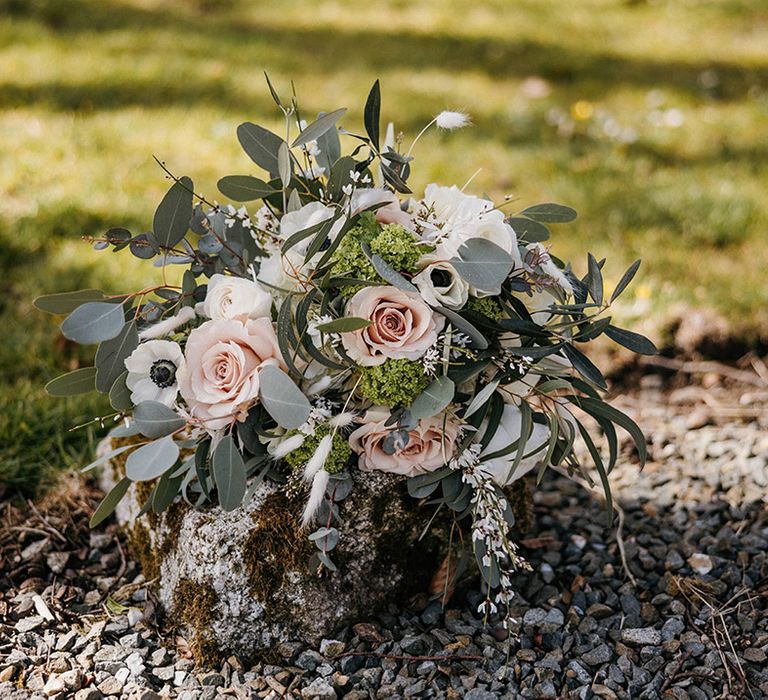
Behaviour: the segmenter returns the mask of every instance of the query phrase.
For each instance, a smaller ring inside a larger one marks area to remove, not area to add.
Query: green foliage
[[[358,390],[361,395],[376,404],[390,407],[397,406],[409,406],[414,400],[429,384],[429,380],[421,363],[404,359],[387,359],[383,364],[362,369],[362,377]]]
[[[469,296],[467,307],[471,310],[484,315],[494,321],[498,321],[504,317],[504,313],[498,301],[493,297],[483,297],[481,298]]]
[[[301,446],[286,455],[283,459],[292,469],[301,469],[311,459],[319,443],[323,437],[331,432],[331,428],[327,425],[320,425],[316,429],[314,434],[305,438]],[[325,464],[325,471],[331,474],[339,473],[344,469],[352,453],[349,443],[346,437],[337,431],[333,436],[331,450]]]

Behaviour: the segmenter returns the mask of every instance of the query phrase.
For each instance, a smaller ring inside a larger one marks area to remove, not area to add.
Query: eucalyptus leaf
[[[143,435],[152,438],[157,438],[174,433],[185,425],[186,421],[170,408],[164,404],[156,401],[143,401],[136,406],[133,415],[135,423]]]
[[[116,411],[125,411],[130,410],[133,406],[131,398],[131,391],[127,386],[126,382],[128,374],[127,370],[118,376],[109,391],[109,398],[110,404]]]
[[[602,389],[607,390],[606,381],[599,369],[582,353],[569,343],[562,344],[562,349],[566,357],[577,371],[586,379]]]
[[[298,428],[308,419],[311,407],[307,398],[286,373],[274,366],[265,366],[259,373],[261,402],[272,418],[283,428],[292,429]]]
[[[114,338],[120,333],[124,326],[125,316],[122,305],[103,302],[87,302],[74,310],[64,321],[61,326],[61,330],[65,337],[81,344],[93,344]]]
[[[380,108],[381,104],[380,85],[378,78],[374,83],[368,95],[364,109],[364,123],[366,131],[375,149],[379,151],[380,135]]]
[[[324,168],[326,173],[330,172],[333,165],[341,156],[341,147],[339,134],[337,129],[330,129],[317,138],[317,147],[320,152],[316,155],[316,159],[319,165]]]
[[[174,183],[161,201],[155,212],[153,220],[153,232],[158,244],[166,248],[172,248],[183,239],[189,228],[193,213],[193,182],[187,177],[182,177],[179,181]]]
[[[180,451],[178,446],[169,435],[160,439],[143,445],[130,454],[126,462],[126,476],[133,481],[145,481],[154,479],[160,476],[175,464],[179,456]]]
[[[95,389],[96,372],[96,367],[84,367],[59,376],[45,384],[45,390],[49,395],[64,397],[78,395],[90,392]]]
[[[426,388],[413,402],[410,408],[411,415],[416,419],[429,418],[443,411],[453,399],[455,392],[455,386],[453,381],[446,376],[440,376],[433,381]]]
[[[652,341],[645,337],[637,333],[611,325],[609,325],[604,331],[606,335],[617,343],[625,347],[634,352],[645,355],[654,355],[658,353],[658,350]]]
[[[217,186],[220,192],[225,196],[237,202],[246,202],[267,197],[275,193],[274,189],[261,179],[252,176],[244,175],[235,175],[231,176],[225,176],[218,181]]]
[[[288,187],[291,181],[292,167],[290,151],[287,143],[283,141],[278,150],[278,172],[284,189]]]
[[[237,127],[237,137],[246,154],[258,165],[272,175],[279,174],[278,155],[280,147],[284,140],[272,132],[260,126],[250,122],[245,122]]]
[[[641,260],[635,260],[625,272],[617,284],[610,298],[610,303],[614,302],[632,281],[636,274],[641,264]]]
[[[509,225],[513,228],[519,241],[532,242],[542,242],[548,240],[550,236],[550,230],[543,224],[530,218],[520,217],[511,217],[506,220]]]
[[[542,203],[544,204],[535,205],[526,209],[521,212],[523,215],[542,223],[566,223],[574,220],[577,216],[577,212],[573,209],[566,206],[553,203]]]
[[[600,305],[603,301],[603,278],[600,266],[592,254],[588,252],[588,280],[587,287],[590,295],[596,304]]]
[[[371,325],[371,320],[355,317],[343,317],[316,326],[317,330],[326,333],[340,333],[351,332],[363,329]]]
[[[458,258],[450,259],[451,263],[458,273],[466,282],[480,290],[487,291],[497,290],[506,279],[515,264],[512,257],[503,249],[491,241],[481,238],[473,238],[464,243],[458,250]]]
[[[467,419],[488,401],[500,383],[498,380],[494,380],[477,392],[468,406],[463,415],[463,419]]]
[[[95,364],[97,371],[95,384],[97,390],[103,393],[109,392],[117,379],[125,370],[125,361],[138,346],[139,339],[135,321],[131,320],[125,325],[118,335],[111,339],[104,341],[99,345],[95,357]]]
[[[113,513],[119,503],[125,495],[131,483],[131,479],[124,478],[119,481],[105,497],[99,505],[91,517],[89,524],[89,528],[95,528]]]
[[[33,304],[36,308],[47,313],[57,315],[69,314],[86,302],[106,300],[106,296],[102,291],[95,289],[86,289],[74,291],[40,296],[33,300]]]
[[[338,121],[348,109],[342,108],[329,113],[323,114],[316,120],[307,126],[297,137],[291,145],[293,147],[301,146],[318,139],[335,126]]]
[[[106,463],[115,457],[130,449],[135,448],[136,444],[132,444],[128,445],[123,445],[104,454],[99,457],[81,469],[82,474]]]
[[[224,437],[217,446],[212,456],[211,464],[212,474],[217,488],[220,505],[226,511],[233,511],[241,504],[246,491],[246,473],[244,461],[235,443],[233,436],[231,434]]]

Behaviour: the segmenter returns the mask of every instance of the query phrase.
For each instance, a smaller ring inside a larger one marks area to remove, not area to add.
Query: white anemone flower
[[[419,290],[424,299],[433,306],[440,305],[453,309],[460,309],[467,303],[469,292],[469,285],[457,272],[451,263],[446,260],[442,260],[437,256],[423,256],[421,263],[425,266],[412,280]]]
[[[125,366],[128,371],[126,385],[131,391],[131,399],[135,406],[144,401],[156,401],[171,407],[175,402],[178,391],[177,374],[184,364],[184,356],[179,344],[165,340],[150,340],[139,345],[125,361]]]

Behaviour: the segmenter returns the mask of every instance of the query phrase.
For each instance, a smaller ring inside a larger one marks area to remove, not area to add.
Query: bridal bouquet
[[[35,304],[44,311],[66,315],[61,333],[77,343],[98,344],[94,365],[56,378],[46,386],[52,395],[68,395],[94,390],[109,394],[115,437],[132,437],[90,467],[128,451],[124,475],[94,514],[92,525],[109,516],[132,482],[154,482],[143,511],[164,509],[179,495],[196,508],[215,499],[225,511],[238,508],[266,479],[281,483],[301,509],[307,537],[317,545],[314,565],[333,571],[337,529],[354,471],[398,474],[412,496],[468,520],[468,538],[489,594],[481,607],[486,614],[510,603],[510,571],[524,564],[509,533],[514,521],[505,488],[533,469],[540,477],[548,466],[602,481],[610,505],[609,474],[618,456],[617,426],[632,436],[642,463],[646,453],[642,431],[625,415],[603,401],[604,378],[581,348],[602,334],[637,352],[655,352],[648,339],[613,325],[606,311],[635,275],[639,262],[629,268],[609,297],[604,290],[601,261],[589,254],[586,275],[579,277],[549,251],[547,224],[569,222],[577,214],[570,208],[547,202],[515,213],[455,186],[429,184],[420,195],[409,190],[414,148],[389,126],[382,138],[378,81],[369,94],[364,112],[365,136],[338,128],[344,109],[322,114],[307,125],[294,98],[286,105],[268,85],[285,121],[281,136],[249,121],[237,127],[238,141],[262,174],[226,175],[217,184],[222,195],[237,206],[208,199],[160,163],[173,183],[155,211],[151,230],[135,234],[118,227],[91,241],[96,249],[126,250],[160,268],[158,285],[114,296],[91,289],[40,297]],[[463,112],[442,112],[417,136],[414,145],[430,126],[454,130],[470,123]],[[574,444],[583,442],[594,466],[580,466]],[[587,415],[606,441],[605,452],[582,420]],[[353,148],[343,155],[340,136]]]

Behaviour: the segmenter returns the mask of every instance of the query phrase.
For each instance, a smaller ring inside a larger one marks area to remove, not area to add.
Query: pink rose
[[[224,428],[235,419],[241,419],[250,405],[257,399],[259,392],[259,371],[266,363],[284,367],[277,340],[271,321],[266,318],[253,319],[213,320],[204,323],[190,333],[185,350],[186,365],[180,370],[178,377],[180,393],[187,403],[192,417],[201,421],[205,428],[213,430]]]
[[[375,209],[374,214],[377,222],[383,224],[398,224],[410,230],[415,230],[413,216],[401,209],[400,203],[394,193],[383,188],[359,188],[353,192],[351,200],[352,215],[358,214],[375,206],[380,205]]]
[[[349,436],[350,447],[359,455],[358,467],[364,471],[372,471],[376,470],[410,477],[433,471],[444,465],[453,457],[458,431],[455,424],[441,416],[421,420],[418,426],[408,433],[408,443],[389,455],[383,448],[384,439],[393,431],[393,426],[385,426],[390,414],[387,409],[373,408],[363,417],[364,424]]]
[[[353,296],[347,305],[346,312],[348,316],[364,318],[371,321],[371,325],[361,330],[342,334],[342,342],[349,357],[362,366],[381,365],[387,358],[417,360],[436,342],[438,331],[442,329],[444,322],[443,316],[435,316],[430,308],[418,294],[406,292],[391,286],[364,287]]]

